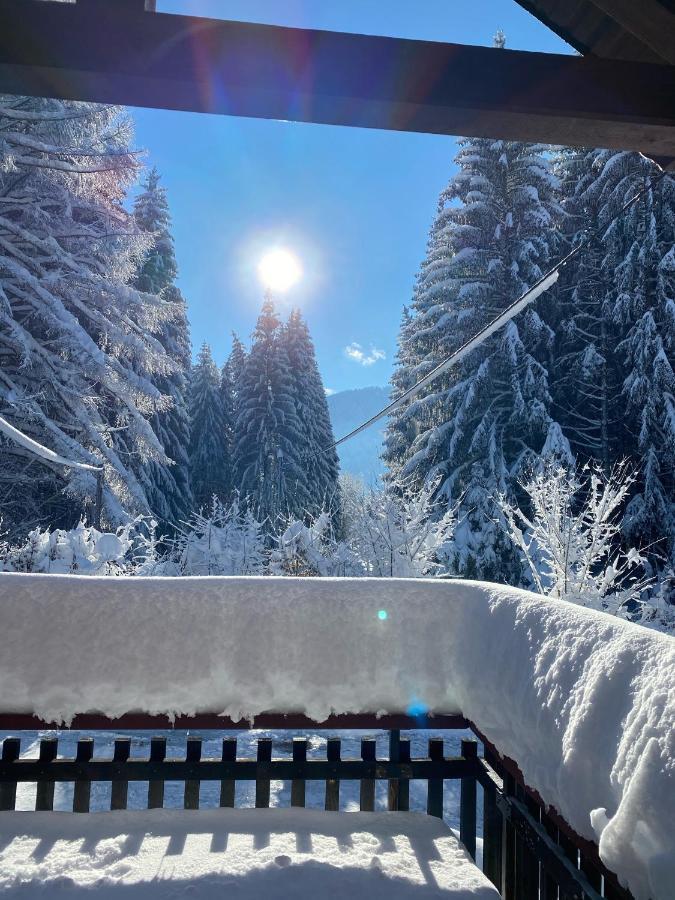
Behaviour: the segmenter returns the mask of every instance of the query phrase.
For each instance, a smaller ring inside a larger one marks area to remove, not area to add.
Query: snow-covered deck
[[[78,713],[99,712],[112,717],[134,710],[174,714],[221,712],[235,719],[267,711],[302,713],[319,722],[332,712],[461,713],[473,721],[502,754],[517,761],[526,780],[582,837],[598,841],[601,859],[639,899],[667,900],[675,883],[675,736],[675,641],[600,613],[494,585],[454,581],[241,578],[179,579],[115,579],[1,574],[0,579],[0,628],[5,638],[0,663],[0,712],[33,713],[48,721],[67,722]]]
[[[246,810],[186,811],[157,810],[84,815],[32,813],[0,813],[0,897],[51,896],[56,888],[62,900],[86,896],[95,888],[97,900],[124,900],[189,897],[209,900],[232,895],[241,900],[349,897],[382,900],[496,900],[500,897],[442,821],[415,813],[325,813],[314,810]]]

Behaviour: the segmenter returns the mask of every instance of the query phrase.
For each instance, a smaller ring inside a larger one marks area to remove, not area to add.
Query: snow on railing
[[[471,582],[441,580],[261,578],[124,579],[68,576],[0,574],[0,627],[5,641],[0,659],[0,712],[34,713],[49,722],[69,722],[77,713],[98,712],[112,718],[134,710],[175,715],[217,711],[236,720],[267,711],[303,713],[319,722],[332,713],[364,712],[463,713],[506,757],[516,760],[527,783],[583,837],[598,841],[601,859],[630,889],[638,900],[666,900],[675,881],[672,837],[675,832],[675,751],[672,740],[675,711],[675,642],[671,638],[601,613],[509,588]]]

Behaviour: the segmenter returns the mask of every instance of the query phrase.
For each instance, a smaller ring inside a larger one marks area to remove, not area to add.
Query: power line
[[[328,450],[335,448],[349,440],[370,427],[385,416],[389,415],[406,401],[418,394],[421,390],[435,380],[444,372],[459,362],[549,288],[558,281],[561,270],[586,247],[596,232],[596,229],[587,229],[587,233],[575,247],[550,269],[530,288],[486,325],[469,340],[435,367],[426,375],[376,414],[326,448]],[[656,177],[648,179],[647,184],[636,194],[625,203],[603,228],[605,230],[669,173],[663,170]]]

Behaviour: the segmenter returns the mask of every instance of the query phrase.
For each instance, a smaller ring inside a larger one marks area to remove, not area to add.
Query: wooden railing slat
[[[125,738],[115,738],[113,754],[114,774],[111,787],[111,810],[123,810],[127,808],[128,790],[128,781],[125,777],[125,763],[129,761],[131,746],[131,739]]]
[[[256,808],[265,808],[269,807],[270,797],[270,777],[264,775],[256,777],[256,785],[255,804]],[[259,772],[264,770],[264,764],[270,763],[272,755],[272,739],[259,739],[257,746],[257,759]]]
[[[90,808],[91,781],[85,778],[75,779],[74,785],[73,802],[73,812],[80,813],[88,813]],[[77,743],[75,760],[79,763],[84,764],[89,762],[93,758],[94,746],[94,740],[91,738],[80,738]]]
[[[17,781],[7,781],[5,782],[0,782],[0,811],[11,811],[15,809],[16,799]],[[1,758],[3,763],[10,764],[19,759],[21,743],[20,738],[8,737],[3,740]]]
[[[476,777],[473,775],[464,777],[460,781],[460,839],[471,856],[475,861],[476,855],[477,809],[477,786]],[[462,758],[475,761],[478,757],[476,740],[462,740],[461,745]]]
[[[409,811],[410,779],[407,773],[408,768],[411,761],[411,747],[409,739],[401,739],[399,742],[399,759],[402,769],[401,776],[398,782],[398,811]]]
[[[199,808],[200,790],[200,780],[191,778],[185,781],[184,790],[184,809],[196,810]],[[186,753],[186,763],[199,763],[201,758],[202,746],[202,742],[200,738],[191,736],[187,738]]]
[[[0,783],[0,810],[3,811],[13,810],[16,806],[16,781],[5,781]],[[21,738],[6,738],[2,743],[2,762],[7,764],[15,762],[21,755]]]
[[[363,778],[360,782],[360,811],[374,811],[375,805],[375,778]],[[361,739],[361,757],[362,761],[375,763],[376,759],[376,741],[371,739]]]
[[[328,811],[339,811],[339,802],[340,780],[338,776],[326,778],[325,791],[325,809]],[[341,758],[341,741],[337,738],[330,738],[327,742],[327,761],[330,763],[339,763]]]
[[[306,781],[304,777],[298,777],[291,780],[291,807],[304,807],[306,802]],[[307,762],[307,740],[303,738],[293,738],[292,750],[294,763],[301,767]]]
[[[220,782],[220,794],[219,803],[220,807],[224,807],[233,808],[235,804],[235,780],[232,778],[223,778]],[[237,749],[237,742],[236,738],[227,738],[222,740],[222,751],[221,758],[224,763],[233,763],[236,761]]]
[[[503,820],[497,806],[495,785],[491,781],[484,785],[483,796],[483,872],[500,893],[502,886]],[[484,752],[485,760],[498,775],[500,774],[498,762],[486,747]]]
[[[443,818],[443,778],[434,777],[428,779],[427,813],[438,818]],[[438,761],[443,759],[444,748],[442,739],[430,739],[428,743],[428,752],[430,760],[434,761]]]
[[[164,788],[165,786],[163,778],[155,777],[148,780],[148,809],[163,808],[164,798]],[[151,737],[149,762],[155,764],[159,767],[166,759],[166,748],[167,750],[166,738],[159,736]]]
[[[36,811],[49,811],[53,810],[55,780],[51,779],[45,779],[37,782],[36,799],[35,807]],[[40,740],[39,753],[39,759],[40,763],[51,763],[56,759],[58,752],[58,737],[52,737]]]
[[[389,761],[396,763],[400,762],[400,729],[391,729],[389,733]],[[398,778],[391,778],[388,783],[388,810],[393,811],[399,810],[399,793],[400,783]]]

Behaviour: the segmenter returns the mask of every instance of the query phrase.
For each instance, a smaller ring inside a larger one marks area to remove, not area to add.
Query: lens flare
[[[386,610],[382,609],[380,610],[379,610],[377,614],[378,618],[380,621],[384,621],[388,619],[388,613]]]

